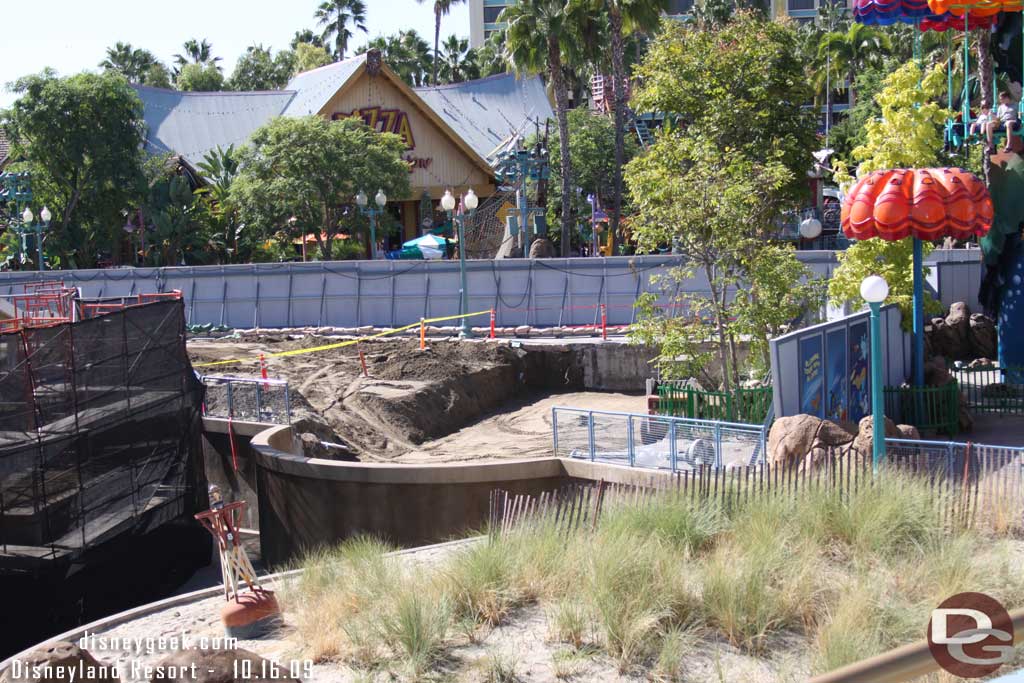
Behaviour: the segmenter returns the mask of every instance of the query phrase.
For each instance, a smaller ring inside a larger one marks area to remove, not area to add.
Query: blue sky
[[[248,45],[259,43],[277,49],[287,46],[296,30],[315,27],[313,15],[319,0],[177,0],[0,0],[0,21],[4,29],[0,37],[0,108],[9,105],[15,98],[1,86],[19,77],[51,66],[63,76],[96,67],[105,55],[105,48],[120,40],[148,49],[168,63],[186,39],[205,38],[213,44],[215,54],[222,56],[225,73],[230,74],[235,61]],[[412,27],[433,42],[433,3],[419,4],[414,0],[366,0],[369,37],[384,35]],[[462,3],[442,22],[442,38],[452,33],[465,37],[469,34],[468,7]],[[367,38],[359,32],[355,40],[357,45],[364,43]]]

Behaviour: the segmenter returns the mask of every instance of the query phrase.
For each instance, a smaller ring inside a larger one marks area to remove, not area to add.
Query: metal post
[[[226,382],[227,392],[228,416],[233,418],[233,407],[232,384],[231,380]]]
[[[262,408],[261,383],[256,383],[256,397],[255,401],[256,405],[256,422],[262,422]]]
[[[285,382],[284,389],[284,396],[287,424],[291,424],[290,396],[289,393],[289,385]]]
[[[37,222],[34,227],[37,243],[37,247],[38,261],[37,270],[41,271],[45,271],[46,269],[43,257],[42,234],[42,224]]]
[[[878,465],[885,453],[885,422],[883,392],[880,311],[881,303],[871,302],[870,306],[871,366],[871,384],[873,427],[873,469],[877,471]]]
[[[588,411],[588,435],[590,458],[591,462],[595,460],[595,448],[594,425],[594,420],[593,411]]]
[[[913,242],[913,341],[914,345],[913,362],[914,387],[924,387],[924,322],[923,299],[923,242],[915,236]]]
[[[634,441],[634,431],[633,416],[627,416],[627,449],[629,466],[633,467],[635,462]]]
[[[372,209],[368,209],[367,212],[369,214],[370,228],[371,254],[371,259],[377,259],[376,227],[376,216],[379,211]]]
[[[552,421],[553,443],[553,455],[558,458],[558,432],[557,407],[552,407]]]
[[[674,420],[669,419],[669,436],[670,462],[671,470],[674,474],[677,470],[677,454],[676,431],[676,424]]]
[[[722,448],[721,431],[721,424],[716,421],[715,428],[715,459],[716,467],[721,467],[722,464],[721,459]]]
[[[472,331],[468,323],[468,297],[464,232],[464,223],[465,217],[463,214],[458,221],[459,256],[460,262],[460,280],[461,284],[460,299],[460,306],[461,324],[459,336],[462,338],[468,338],[472,337]]]

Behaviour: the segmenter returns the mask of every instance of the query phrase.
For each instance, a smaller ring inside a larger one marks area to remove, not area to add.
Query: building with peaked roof
[[[379,52],[374,51],[294,76],[284,90],[264,92],[180,92],[133,85],[143,104],[146,127],[145,148],[149,154],[172,154],[193,171],[206,154],[220,146],[243,145],[255,130],[276,116],[320,116],[333,119],[356,116],[376,130],[396,133],[406,140],[405,160],[409,163],[412,192],[410,197],[390,198],[388,209],[403,228],[395,238],[411,239],[433,220],[436,203],[448,188],[457,194],[471,188],[483,199],[495,193],[495,174],[487,155],[539,118],[542,122],[553,114],[540,80],[504,76],[447,87],[413,90],[381,61]],[[376,188],[364,188],[371,197]]]

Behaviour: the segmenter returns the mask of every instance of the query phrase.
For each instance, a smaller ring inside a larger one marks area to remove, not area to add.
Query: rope
[[[430,323],[487,315],[491,315],[491,309],[470,313],[424,319],[418,322],[356,339],[315,347],[272,353],[261,354],[266,358],[288,357],[352,346],[364,341],[396,334]],[[197,364],[193,366],[197,368],[218,366],[223,365],[241,363],[254,360],[258,361],[259,355],[249,359],[233,359]]]

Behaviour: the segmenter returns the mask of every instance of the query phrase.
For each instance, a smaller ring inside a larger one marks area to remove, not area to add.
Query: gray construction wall
[[[460,284],[458,261],[343,261],[335,262],[283,263],[157,268],[129,268],[48,272],[0,272],[0,295],[22,292],[24,282],[58,277],[90,298],[114,297],[150,292],[183,291],[189,324],[225,325],[233,328],[326,326],[345,327],[373,326],[392,327],[458,313]],[[634,320],[633,302],[640,293],[662,291],[656,277],[681,261],[679,256],[638,256],[608,258],[468,260],[469,311],[497,310],[497,326],[593,325],[600,322],[599,304],[607,305],[608,325],[628,324]],[[977,249],[934,253],[930,260],[939,263],[928,282],[939,291],[945,304],[962,299],[973,305],[980,276],[980,257]],[[836,264],[834,253],[808,251],[797,254],[817,275],[828,278]],[[705,277],[697,275],[682,288],[690,293],[707,290]],[[487,314],[470,321],[473,326],[487,326]]]

